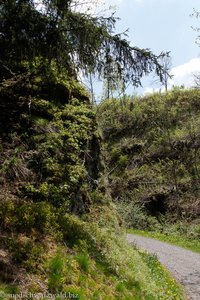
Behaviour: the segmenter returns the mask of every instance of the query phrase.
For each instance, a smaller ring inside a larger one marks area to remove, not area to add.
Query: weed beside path
[[[171,273],[179,282],[186,290],[188,296],[190,300],[199,300],[200,290],[200,284],[199,286],[200,278],[200,254],[187,250],[183,248],[168,244],[154,239],[132,234],[127,234],[127,239],[129,243],[134,244],[134,246],[145,250],[152,255],[156,255],[158,259]],[[166,299],[171,299],[170,297]]]

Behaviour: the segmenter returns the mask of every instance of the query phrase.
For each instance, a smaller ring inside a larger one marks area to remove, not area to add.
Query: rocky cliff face
[[[0,281],[12,281],[19,271],[22,266],[36,268],[36,262],[45,248],[42,238],[47,235],[54,235],[59,226],[57,217],[59,214],[72,213],[79,215],[89,212],[93,202],[91,194],[97,187],[97,183],[101,166],[100,159],[100,149],[94,110],[90,105],[88,93],[75,81],[69,79],[65,81],[58,76],[49,76],[36,72],[32,75],[27,72],[2,80],[0,90],[0,225],[0,264],[2,271],[0,275]],[[15,263],[19,264],[21,267],[14,267]],[[30,263],[31,256],[34,263]]]

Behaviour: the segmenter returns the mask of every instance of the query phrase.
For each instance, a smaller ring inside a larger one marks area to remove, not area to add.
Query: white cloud
[[[170,89],[174,86],[183,86],[187,88],[195,86],[194,85],[194,74],[196,74],[200,73],[200,58],[194,58],[188,61],[188,62],[178,66],[171,69],[170,74],[173,75],[172,79],[169,80],[168,85],[168,89]],[[155,87],[157,88],[150,87],[146,87],[144,90],[144,94],[148,94],[154,92],[156,92],[160,90],[164,90],[163,86],[162,88]]]
[[[176,85],[183,85],[186,87],[190,87],[194,85],[194,75],[192,75],[200,72],[200,58],[194,58],[192,59],[186,63],[176,67],[172,68],[171,73],[173,75],[174,75],[172,79],[169,82],[169,86]]]

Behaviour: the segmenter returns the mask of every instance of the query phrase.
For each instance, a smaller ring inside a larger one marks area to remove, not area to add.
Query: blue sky
[[[112,10],[116,11],[116,15],[120,18],[116,25],[116,32],[122,32],[128,28],[129,29],[128,38],[132,45],[138,46],[142,48],[150,48],[156,55],[163,51],[170,51],[172,60],[172,68],[171,72],[174,76],[170,84],[190,86],[193,84],[193,78],[192,73],[200,72],[200,49],[195,42],[195,40],[197,33],[192,30],[191,26],[200,26],[200,20],[191,17],[194,8],[200,11],[200,1],[196,0],[112,0],[104,0],[106,7],[115,6]],[[142,92],[156,89],[156,85],[152,85],[153,80],[143,80],[144,87]]]
[[[125,28],[129,28],[129,37],[132,43],[141,47],[150,48],[156,53],[163,51],[171,51],[174,64],[179,65],[199,55],[200,50],[195,44],[195,39],[196,33],[191,30],[191,25],[199,23],[195,19],[190,17],[193,10],[193,8],[200,9],[200,3],[196,0],[138,0],[107,0],[107,4],[116,4],[116,15],[120,17],[121,21],[117,24],[117,30],[122,30]]]

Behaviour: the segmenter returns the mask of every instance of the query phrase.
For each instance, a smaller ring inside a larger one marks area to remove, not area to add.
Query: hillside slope
[[[200,196],[199,190],[200,176],[200,90],[185,90],[176,88],[166,94],[155,94],[144,97],[126,97],[120,100],[107,100],[98,107],[98,120],[104,144],[104,158],[107,171],[106,176],[111,195],[115,200],[123,218],[128,226],[140,229],[157,230],[165,230],[168,223],[176,225],[178,231],[189,236],[199,238]],[[188,229],[187,223],[192,226]]]
[[[18,75],[7,74],[1,82],[0,93],[0,255],[0,299],[13,299],[14,295],[19,296],[23,299],[29,299],[35,297],[49,298],[48,293],[52,293],[56,299],[62,299],[63,295],[72,296],[77,299],[164,299],[167,292],[172,299],[183,299],[182,292],[179,287],[153,257],[142,254],[137,250],[125,244],[121,230],[115,206],[108,195],[101,174],[103,167],[100,157],[100,142],[94,110],[91,106],[86,92],[75,80],[63,78],[56,69],[51,65],[44,68],[36,64],[32,72],[24,66]]]

